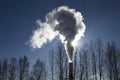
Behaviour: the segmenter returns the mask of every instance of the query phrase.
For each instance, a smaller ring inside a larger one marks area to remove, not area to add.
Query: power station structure
[[[71,41],[68,41],[67,46],[67,51],[69,55],[68,54],[70,62],[69,63],[69,80],[74,80],[74,77],[73,72],[74,74],[73,70],[74,66],[73,68],[73,61],[74,53],[74,49],[72,45],[71,46]]]

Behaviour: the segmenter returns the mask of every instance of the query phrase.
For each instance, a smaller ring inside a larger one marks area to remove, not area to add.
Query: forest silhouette
[[[118,47],[116,45],[114,41],[108,42],[103,44],[101,40],[102,39],[98,39],[94,41],[90,41],[89,43],[85,43],[76,50],[74,57],[73,64],[73,68],[74,80],[120,80],[120,51]],[[58,42],[57,47],[53,48],[49,51],[49,57],[48,61],[45,62],[40,59],[36,60],[36,62],[32,65],[32,69],[30,69],[30,65],[31,63],[27,57],[28,56],[23,56],[18,58],[14,57],[13,57],[9,60],[6,58],[2,60],[0,60],[0,80],[68,80],[69,72],[69,65],[68,60],[64,47],[62,43]]]

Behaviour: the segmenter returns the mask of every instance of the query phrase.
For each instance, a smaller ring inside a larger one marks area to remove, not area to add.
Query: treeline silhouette
[[[76,50],[73,63],[74,63],[74,80],[120,80],[120,52],[118,47],[117,49],[115,42],[108,42],[107,44],[103,44],[101,40],[99,39],[98,39],[94,41],[89,42],[91,43],[86,43],[81,46]],[[63,46],[59,41],[57,47],[51,49],[49,54],[49,58],[47,62],[43,62],[43,61],[39,59],[33,64],[32,69],[30,69],[30,63],[27,57],[25,56],[21,57],[18,59],[17,59],[14,57],[12,58],[8,61],[7,59],[1,60],[0,61],[0,80],[68,80],[69,72],[69,66],[67,56],[65,50]]]

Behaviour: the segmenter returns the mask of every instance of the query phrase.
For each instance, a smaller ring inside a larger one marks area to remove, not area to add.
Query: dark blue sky
[[[36,60],[37,58],[46,59],[47,57],[47,53],[49,52],[49,48],[50,48],[55,45],[56,40],[53,41],[53,42],[46,44],[43,48],[35,50],[34,52],[31,51],[28,45],[26,45],[26,43],[29,39],[32,34],[32,31],[38,27],[36,24],[36,20],[39,19],[44,20],[45,15],[53,9],[60,6],[65,5],[71,8],[73,8],[79,11],[83,14],[84,18],[84,22],[86,26],[86,28],[85,37],[81,40],[81,44],[83,42],[87,42],[91,40],[95,40],[97,38],[101,38],[103,42],[110,41],[112,40],[116,42],[118,47],[120,47],[120,4],[120,0],[1,0],[0,3],[0,59],[2,59],[6,57],[9,58],[14,57],[12,56],[19,57],[25,55],[32,61]]]

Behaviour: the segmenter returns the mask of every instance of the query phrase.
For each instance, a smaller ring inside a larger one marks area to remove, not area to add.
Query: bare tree
[[[60,80],[65,80],[66,79],[67,80],[68,76],[68,61],[67,56],[65,52],[65,50],[62,44],[63,43],[58,42],[58,44],[54,49],[53,47],[50,51],[50,56],[49,54],[50,58],[49,61],[50,67],[50,71],[51,79],[53,80],[57,80],[55,79]]]
[[[29,79],[30,80],[36,80],[34,76],[32,74]]]
[[[79,74],[79,80],[83,80],[84,72],[85,71],[84,64],[84,60],[82,52],[82,48],[79,53],[79,71],[80,69]]]
[[[51,80],[54,80],[54,71],[55,67],[54,62],[54,57],[55,51],[54,53],[53,47],[50,51],[50,56],[49,54],[50,57],[49,62],[51,74],[50,73],[51,77]]]
[[[80,78],[79,80],[88,80],[89,78],[89,61],[88,48],[88,44],[84,44],[80,49],[79,58],[79,64],[80,70],[79,68],[80,72],[79,70]]]
[[[105,62],[104,58],[104,54],[103,50],[102,41],[99,39],[97,39],[96,43],[95,41],[96,48],[96,52],[98,60],[97,64],[98,62],[98,70],[99,76],[99,80],[102,80],[103,76],[103,70],[105,65],[104,64],[104,60]]]
[[[89,67],[88,68],[89,62],[88,49],[88,44],[84,44],[83,47],[84,48],[83,55],[84,61],[85,73],[85,80],[88,80],[88,75],[89,77],[88,73]]]
[[[33,70],[32,73],[36,80],[45,80],[46,78],[46,69],[45,65],[42,61],[38,59],[33,66]]]
[[[58,43],[58,45],[56,49],[55,59],[56,63],[56,67],[58,68],[57,72],[59,73],[58,76],[59,80],[63,80],[64,76],[63,78],[64,72],[64,56],[65,52],[64,54],[64,49],[61,43]]]
[[[9,71],[8,75],[9,75],[8,79],[11,80],[15,80],[17,76],[17,71],[16,73],[17,69],[17,61],[15,57],[14,57],[12,58],[11,58],[9,66]]]
[[[19,62],[19,67],[18,65],[19,68],[19,72],[18,70],[19,74],[19,80],[22,80],[27,79],[29,67],[29,64],[28,59],[25,55],[24,57],[20,57]]]
[[[119,51],[116,47],[115,43],[113,42],[112,41],[112,45],[113,57],[113,64],[114,66],[113,67],[114,71],[113,69],[114,76],[114,80],[118,80],[118,76],[119,78],[118,73],[120,67],[119,62],[120,64],[120,60],[119,57],[120,59],[119,55]]]
[[[119,51],[116,47],[114,42],[110,43],[112,44],[108,43],[107,46],[106,52],[107,64],[108,62],[107,66],[109,77],[110,80],[114,80],[112,79],[117,80],[118,80],[118,79],[119,75],[118,77],[119,72],[118,72],[120,68],[120,62],[119,57],[120,59],[119,54],[120,56]]]
[[[93,80],[97,80],[97,61],[96,50],[96,46],[92,41],[90,44],[91,55],[91,59],[92,69],[93,76]]]
[[[8,60],[6,59],[4,59],[2,66],[2,78],[3,80],[7,80],[8,74],[7,76],[8,70]]]

